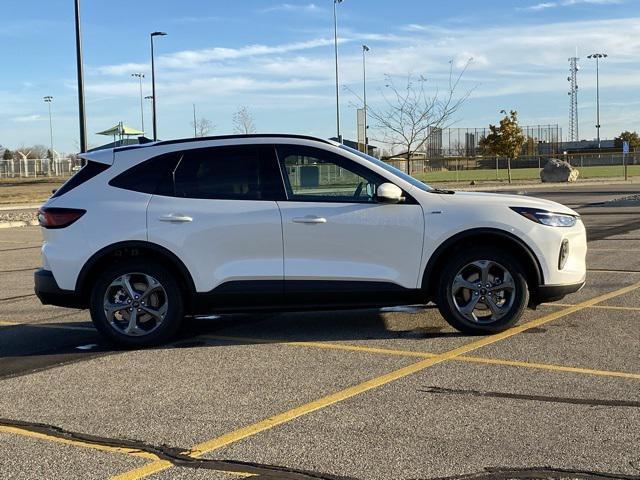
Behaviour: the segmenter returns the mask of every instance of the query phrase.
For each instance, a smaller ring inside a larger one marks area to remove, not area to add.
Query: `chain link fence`
[[[587,153],[522,156],[510,162],[514,179],[539,179],[539,172],[550,159],[558,159],[567,161],[572,166],[580,171],[580,178],[597,178],[620,177],[629,176],[640,176],[640,152],[624,155],[616,151],[615,153]],[[507,158],[481,156],[471,157],[449,157],[429,158],[423,154],[415,156],[411,161],[410,173],[419,178],[434,181],[438,181],[503,180],[507,178]],[[406,172],[407,168],[407,160],[394,157],[386,162]]]
[[[0,160],[0,179],[5,178],[25,178],[60,177],[69,177],[79,169],[81,165],[79,159],[69,158],[59,158],[54,160],[48,159],[24,159]]]

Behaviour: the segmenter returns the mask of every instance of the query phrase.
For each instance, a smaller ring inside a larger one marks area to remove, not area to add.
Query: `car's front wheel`
[[[100,274],[92,290],[90,310],[93,323],[99,331],[118,344],[128,347],[141,347],[159,344],[166,341],[176,333],[182,321],[184,315],[182,294],[176,281],[170,273],[162,266],[139,261],[116,264]]]
[[[510,253],[487,247],[478,247],[458,251],[447,264],[442,273],[437,293],[437,302],[439,310],[448,323],[462,332],[472,334],[490,334],[502,331],[516,324],[522,315],[529,301],[529,292],[523,268]]]

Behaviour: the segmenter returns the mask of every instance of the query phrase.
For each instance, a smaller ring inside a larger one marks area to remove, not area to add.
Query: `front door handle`
[[[308,224],[322,224],[327,223],[327,222],[326,218],[314,216],[304,216],[306,217],[301,217],[293,218],[293,222],[295,223]]]
[[[192,222],[193,218],[185,215],[179,214],[167,214],[169,215],[164,215],[159,217],[159,221],[173,223],[181,223]]]

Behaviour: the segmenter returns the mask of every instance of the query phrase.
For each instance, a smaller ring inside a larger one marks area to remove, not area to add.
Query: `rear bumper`
[[[34,292],[43,305],[52,305],[71,308],[86,308],[86,302],[74,291],[61,289],[58,285],[51,271],[40,268],[34,272]]]
[[[569,294],[579,291],[585,284],[585,278],[582,281],[577,283],[564,285],[542,285],[537,288],[535,295],[535,303],[536,305],[547,302],[551,302],[560,300]]]

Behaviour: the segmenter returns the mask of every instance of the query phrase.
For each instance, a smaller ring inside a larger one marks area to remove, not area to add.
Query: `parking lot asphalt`
[[[617,206],[609,201],[640,191],[640,185],[591,186],[537,189],[526,193],[559,201],[579,210],[587,226],[589,241],[587,286],[579,292],[527,313],[519,325],[498,335],[483,337],[464,336],[447,325],[434,308],[408,307],[374,310],[224,316],[188,320],[178,340],[161,348],[132,351],[118,350],[104,341],[93,328],[87,312],[40,305],[33,293],[32,270],[39,265],[40,232],[35,226],[0,230],[0,478],[39,479],[45,478],[188,479],[434,479],[438,478],[535,479],[640,479],[640,206]]]

